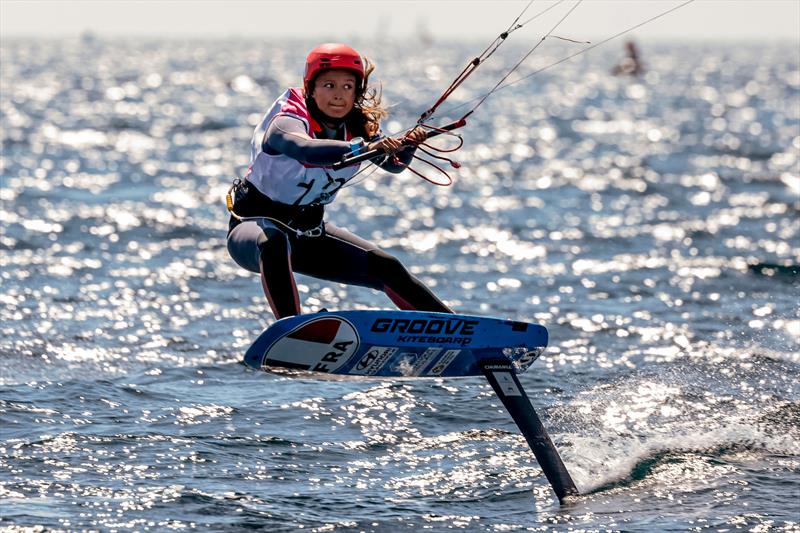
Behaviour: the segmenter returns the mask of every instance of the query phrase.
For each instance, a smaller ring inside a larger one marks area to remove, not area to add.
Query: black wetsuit
[[[297,272],[325,280],[368,287],[383,291],[400,309],[453,312],[395,258],[374,244],[329,223],[323,223],[324,206],[320,204],[290,205],[273,201],[245,180],[235,191],[234,212],[240,217],[269,217],[242,221],[231,216],[227,245],[230,254],[239,265],[261,275],[262,285],[274,315],[279,318],[302,313],[293,273]],[[343,140],[344,128],[323,126],[325,139],[309,139],[302,121],[286,116],[276,116],[264,136],[263,151],[272,154],[283,154],[304,163],[316,165],[331,165],[351,150],[349,144]],[[380,165],[390,172],[400,172],[411,159],[414,148],[408,148],[398,153],[399,165],[388,159]]]

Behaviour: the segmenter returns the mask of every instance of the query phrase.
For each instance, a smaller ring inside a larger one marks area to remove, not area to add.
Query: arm
[[[332,164],[339,161],[346,154],[350,152],[350,146],[348,142],[322,139],[313,139],[306,133],[305,124],[299,119],[287,116],[278,115],[271,123],[265,134],[262,148],[267,153],[273,155],[280,153],[306,164],[323,166]]]
[[[273,155],[279,153],[297,160],[305,164],[324,166],[333,164],[341,160],[343,156],[350,153],[350,144],[344,141],[313,139],[306,133],[305,124],[299,119],[287,116],[278,115],[271,123],[265,134],[262,149],[267,153]],[[398,157],[399,163],[394,163],[391,157],[386,158],[378,164],[385,170],[392,173],[401,173],[411,161],[416,150],[416,146],[411,145],[401,146],[399,139],[388,137],[383,137],[368,144],[368,149],[380,148],[385,149]]]

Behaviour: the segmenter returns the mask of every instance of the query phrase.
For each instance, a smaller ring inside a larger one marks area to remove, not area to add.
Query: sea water
[[[491,96],[467,121],[451,187],[436,187],[408,172],[395,176],[367,170],[329,206],[326,219],[371,240],[400,259],[456,311],[541,323],[550,330],[551,346],[521,379],[584,497],[560,507],[520,433],[484,378],[344,381],[250,371],[240,364],[245,349],[273,319],[256,276],[237,267],[225,250],[228,217],[223,198],[232,180],[247,172],[250,133],[272,100],[301,79],[304,54],[316,43],[261,40],[110,40],[89,36],[58,40],[3,40],[0,50],[2,139],[0,208],[0,525],[5,529],[136,531],[197,530],[421,531],[428,530],[797,531],[800,523],[800,317],[798,313],[800,246],[800,58],[795,43],[760,45],[638,42],[647,72],[638,78],[612,76],[611,69],[624,54],[621,40],[540,72]],[[390,134],[411,125],[485,43],[409,44],[356,42],[377,63]],[[296,276],[305,311],[393,307],[383,293]],[[503,47],[441,108],[438,125],[459,117],[530,48],[520,43]],[[527,76],[586,46],[549,40],[513,76]],[[433,181],[447,182],[445,175],[416,162]],[[446,148],[457,141],[450,136],[435,143]]]

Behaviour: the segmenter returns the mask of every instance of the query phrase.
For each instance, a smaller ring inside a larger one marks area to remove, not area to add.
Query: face
[[[344,118],[353,108],[356,96],[357,77],[348,70],[325,70],[316,77],[312,93],[312,97],[321,111],[328,116],[335,118]]]

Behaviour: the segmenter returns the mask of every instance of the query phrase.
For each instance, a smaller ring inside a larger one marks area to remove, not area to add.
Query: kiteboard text
[[[392,318],[378,318],[372,324],[371,331],[378,333],[398,333],[397,341],[404,343],[453,343],[465,346],[471,343],[478,321],[474,320],[454,319],[416,319],[412,320]]]

